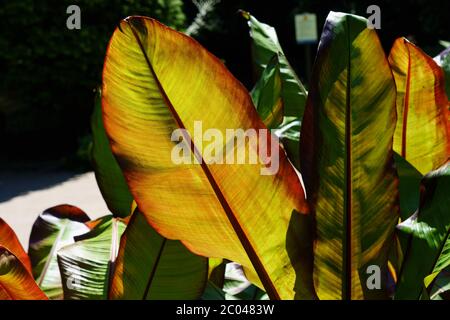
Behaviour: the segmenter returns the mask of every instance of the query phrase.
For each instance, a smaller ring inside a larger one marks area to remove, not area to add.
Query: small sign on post
[[[315,14],[308,13],[299,14],[295,15],[295,28],[296,40],[298,44],[311,44],[317,42],[318,38],[317,31],[317,23]]]
[[[311,67],[311,45],[315,44],[318,40],[317,29],[317,23],[316,14],[308,13],[304,13],[295,15],[295,26],[296,42],[300,45],[304,45],[305,51],[305,67],[306,77],[308,82],[310,81]]]

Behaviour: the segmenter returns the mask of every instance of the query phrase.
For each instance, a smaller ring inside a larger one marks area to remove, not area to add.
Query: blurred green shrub
[[[0,8],[0,95],[0,139],[8,154],[18,154],[21,158],[50,157],[68,152],[75,152],[78,138],[86,134],[89,127],[89,117],[92,110],[94,94],[93,89],[100,84],[103,60],[108,40],[120,20],[126,16],[136,14],[154,17],[166,24],[179,29],[185,27],[185,16],[183,12],[183,2],[179,0],[65,0],[54,1],[23,0],[19,1],[2,1]],[[81,30],[67,30],[66,25],[67,15],[66,8],[72,4],[77,4],[81,9]]]

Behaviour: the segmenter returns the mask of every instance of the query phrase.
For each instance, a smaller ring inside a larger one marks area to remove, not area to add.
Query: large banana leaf
[[[75,237],[76,242],[61,249],[57,252],[58,264],[60,269],[64,293],[64,299],[68,300],[77,299],[106,299],[108,296],[108,288],[112,269],[118,253],[120,238],[125,229],[126,225],[120,220],[111,216],[105,216],[90,232],[80,236]]]
[[[110,211],[117,217],[125,217],[131,214],[131,204],[133,200],[132,196],[129,190],[122,172],[110,148],[109,141],[104,128],[102,116],[101,99],[101,94],[99,90],[95,103],[94,110],[91,119],[91,128],[93,137],[92,158],[96,179],[100,190],[105,201]]]
[[[397,87],[397,124],[394,137],[394,150],[407,160],[420,172],[424,174],[441,166],[448,158],[450,154],[450,135],[448,123],[448,100],[445,93],[444,78],[442,70],[431,57],[427,56],[424,52],[404,38],[398,38],[394,44],[389,56],[389,60]]]
[[[138,300],[180,300],[199,299],[204,289],[208,274],[208,260],[203,257],[197,256],[187,250],[179,241],[166,239],[160,236],[148,223],[142,213],[136,210],[129,222],[126,230],[122,237],[118,256],[115,265],[115,270],[111,282],[109,297],[113,299]]]
[[[412,238],[407,249],[405,259],[400,276],[395,298],[398,299],[418,299],[421,295],[424,286],[429,288],[434,279],[440,272],[450,265],[450,196],[450,163],[448,163],[437,170],[433,171],[426,175],[422,181],[421,193],[421,202],[417,213],[403,223],[399,225],[400,230],[412,235]]]
[[[395,125],[395,84],[382,48],[375,31],[367,28],[366,19],[353,15],[331,12],[327,17],[319,45],[301,133],[301,167],[308,196],[316,222],[316,237],[314,263],[314,281],[319,298],[330,299],[358,299],[382,298],[386,296],[385,288],[369,290],[366,285],[369,275],[367,268],[373,264],[381,269],[382,284],[387,282],[387,258],[389,247],[393,241],[393,233],[398,217],[397,202],[397,183],[393,166],[392,141]]]
[[[90,230],[84,223],[90,219],[83,211],[76,207],[68,205],[59,205],[46,210],[38,216],[32,228],[29,243],[29,254],[33,269],[33,275],[39,286],[46,294],[51,299],[63,299],[63,292],[60,273],[57,261],[57,253],[59,249],[67,245],[74,243],[74,237],[86,233]]]
[[[296,293],[306,298],[312,298],[314,294],[308,270],[311,246],[296,231],[307,211],[300,179],[273,137],[264,137],[264,125],[259,118],[246,90],[229,72],[219,60],[208,52],[194,40],[151,19],[142,17],[130,17],[121,22],[110,40],[103,72],[103,119],[112,149],[123,171],[133,197],[151,225],[164,237],[181,240],[192,252],[204,256],[225,258],[243,265],[251,281],[262,283],[271,298],[294,298]],[[207,152],[213,143],[203,146],[197,141],[201,134],[197,129],[194,134],[194,121],[201,121],[202,130],[217,129],[224,138],[227,129],[255,129],[261,140],[256,146],[250,143],[234,144],[234,135],[215,151],[229,161],[226,165],[214,162],[215,156]],[[279,152],[279,168],[270,172],[269,164],[263,166],[260,156],[257,164],[230,163],[229,159],[248,148],[254,156],[257,149],[262,150],[271,139],[272,154]],[[171,156],[177,141],[170,141],[175,129],[187,129],[180,134],[185,143],[182,148],[188,149],[188,160],[195,158],[194,163],[175,164]],[[298,242],[302,250],[297,250]]]
[[[0,300],[46,300],[47,298],[37,285],[30,272],[24,265],[19,258],[6,248],[0,245]]]
[[[247,19],[250,30],[250,35],[252,39],[252,47],[253,59],[257,68],[258,76],[262,75],[272,57],[279,54],[280,68],[280,74],[282,81],[282,94],[284,101],[284,115],[290,117],[295,117],[302,118],[306,101],[307,93],[304,87],[284,54],[278,39],[275,29],[268,25],[260,22],[248,12],[241,11],[242,16]]]
[[[32,269],[30,260],[28,256],[12,228],[2,219],[0,217],[0,246],[4,247],[14,254],[20,261],[26,269],[31,273]]]

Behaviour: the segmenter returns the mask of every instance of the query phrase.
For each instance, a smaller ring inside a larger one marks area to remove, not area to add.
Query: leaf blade
[[[204,160],[199,166],[186,165],[174,165],[170,157],[173,144],[169,139],[175,129],[187,129],[190,136],[195,137],[193,125],[195,120],[202,119],[204,128],[215,128],[224,133],[226,128],[266,129],[258,118],[247,92],[224,67],[222,63],[193,40],[162,25],[153,20],[141,17],[132,17],[123,21],[112,37],[106,58],[103,76],[103,117],[113,150],[123,171],[136,202],[154,228],[168,239],[180,239],[191,251],[204,256],[217,256],[238,262],[252,270],[256,282],[258,276],[273,298],[294,296],[293,289],[297,271],[289,266],[290,255],[284,249],[277,252],[257,240],[257,236],[250,226],[256,223],[254,213],[258,211],[262,215],[258,222],[264,230],[273,229],[266,240],[283,248],[291,215],[306,213],[303,191],[298,177],[281,152],[279,170],[275,176],[260,175],[258,166],[238,164],[228,165],[206,165]],[[250,189],[257,192],[258,202],[248,195]],[[301,279],[302,285],[310,290],[309,279]],[[234,186],[238,183],[246,187],[238,193]],[[197,158],[199,150],[194,147],[191,151]],[[204,105],[215,112],[205,113]],[[212,232],[206,225],[216,226]],[[183,224],[175,223],[181,216]],[[203,85],[207,85],[208,90],[201,90]],[[263,191],[257,184],[266,186]],[[275,142],[275,151],[280,149]],[[277,263],[269,257],[276,257]],[[229,244],[225,249],[223,243]]]
[[[316,223],[314,270],[314,279],[319,298],[340,299],[386,298],[386,288],[370,291],[366,286],[366,268],[372,264],[380,266],[382,277],[387,277],[387,258],[398,216],[396,208],[396,180],[392,156],[392,137],[395,126],[395,84],[382,48],[375,31],[366,28],[366,19],[357,16],[331,12],[327,18],[323,31],[315,64],[302,128],[300,146],[301,167],[309,200]]]
[[[431,57],[427,56],[424,52],[404,38],[400,38],[395,41],[389,56],[389,60],[396,83],[397,89],[397,125],[394,137],[394,150],[407,160],[424,175],[428,172],[437,168],[447,161],[450,155],[450,134],[448,122],[448,100],[445,92],[443,72]]]

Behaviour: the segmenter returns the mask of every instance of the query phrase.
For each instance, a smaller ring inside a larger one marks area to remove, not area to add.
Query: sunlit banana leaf
[[[202,294],[206,284],[208,272],[208,260],[203,257],[197,256],[190,252],[178,241],[165,239],[156,232],[147,222],[144,217],[139,211],[135,211],[122,238],[118,256],[115,265],[115,269],[112,279],[109,296],[111,299],[140,300],[183,300],[198,299]]]
[[[32,269],[30,260],[28,256],[12,228],[2,219],[0,217],[0,246],[4,247],[14,254],[21,262],[26,269],[31,273]]]
[[[110,280],[109,297],[115,299],[194,299],[199,297],[205,285],[207,259],[196,256],[190,252],[178,241],[168,240],[159,235],[142,217],[140,212],[139,216],[132,219],[122,240],[114,275]],[[112,153],[103,124],[100,95],[97,100],[92,118],[92,128],[94,144],[92,149],[96,175],[103,196],[111,211],[117,216],[128,216],[128,212],[133,212],[132,206],[136,206],[124,178],[123,174]]]
[[[47,298],[40,288],[38,287],[31,274],[24,265],[19,258],[18,258],[10,251],[6,248],[0,245],[0,300],[46,300]]]
[[[50,299],[63,299],[63,292],[60,273],[57,261],[57,253],[59,249],[67,245],[74,243],[74,237],[86,233],[90,230],[84,223],[90,219],[83,211],[76,207],[68,205],[59,205],[46,210],[38,216],[32,227],[29,244],[29,254],[33,269],[33,275],[40,288],[43,290]]]
[[[109,141],[104,128],[102,116],[101,98],[99,90],[95,103],[94,111],[91,118],[91,127],[93,139],[92,157],[96,180],[103,197],[110,211],[117,217],[125,217],[131,214],[131,204],[133,200],[132,196],[125,181],[125,179],[110,148]]]
[[[366,299],[386,297],[387,259],[389,248],[393,241],[393,232],[398,219],[397,204],[397,184],[391,148],[395,124],[395,84],[382,48],[375,31],[367,28],[366,19],[353,15],[331,12],[326,19],[316,59],[301,134],[301,167],[308,196],[316,220],[316,237],[314,263],[314,279],[319,298],[330,299]],[[366,284],[370,274],[367,268],[372,265],[378,266],[381,271],[381,288],[370,290]]]
[[[420,172],[424,174],[437,168],[447,161],[450,154],[450,142],[448,122],[448,100],[445,93],[443,72],[434,60],[413,44],[404,38],[398,38],[394,44],[389,56],[389,60],[397,87],[397,124],[394,137],[394,149]]]
[[[194,40],[149,18],[131,17],[122,21],[110,40],[103,72],[103,119],[112,149],[123,171],[133,197],[151,225],[164,237],[181,240],[192,252],[205,256],[219,257],[238,262],[248,269],[247,275],[252,282],[262,283],[271,298],[294,298],[296,293],[308,299],[314,296],[311,280],[307,268],[310,257],[309,247],[291,223],[300,223],[308,210],[299,178],[273,137],[265,136],[265,127],[258,116],[247,91],[229,72],[219,60],[208,52]],[[255,129],[259,140],[254,146],[250,143],[235,143],[235,136],[226,138],[226,129]],[[195,121],[201,121],[202,132],[213,128],[216,138],[225,137],[226,141],[200,144],[198,140],[202,135]],[[256,150],[263,150],[270,140],[273,162],[262,164],[263,156],[256,154]],[[249,148],[244,165],[229,159]],[[285,244],[301,242],[307,251],[289,255],[295,249]],[[256,156],[256,164],[249,163],[251,155]],[[193,158],[202,164],[189,163]],[[221,164],[217,157],[222,158],[227,164]],[[171,141],[172,134],[178,137]]]
[[[258,112],[264,123],[269,128],[274,129],[273,133],[281,140],[290,161],[299,169],[299,145],[301,122],[300,114],[294,117],[285,117],[283,108],[284,100],[281,88],[282,81],[280,77],[279,69],[278,56],[274,56],[267,66],[260,78],[251,92],[252,99]]]
[[[450,162],[435,171],[433,171],[426,175],[422,181],[421,193],[421,202],[417,213],[407,220],[398,226],[402,231],[411,234],[412,238],[408,246],[395,297],[397,299],[418,299],[421,295],[424,286],[429,287],[439,272],[450,265],[450,241],[449,237],[450,231]]]
[[[112,266],[116,259],[119,248],[120,238],[125,229],[126,225],[120,220],[111,216],[105,216],[102,220],[93,230],[81,236],[75,237],[76,242],[61,249],[57,252],[58,264],[60,269],[64,293],[64,299],[70,300],[87,299],[107,299],[109,282],[112,270]]]
[[[258,77],[262,75],[272,57],[278,54],[280,65],[280,74],[282,81],[282,94],[284,101],[284,115],[302,118],[306,101],[307,93],[301,82],[285,56],[279,42],[275,29],[268,25],[260,22],[248,12],[241,11],[242,16],[247,19],[250,30],[250,35],[252,39],[252,47],[253,59],[257,69]]]

